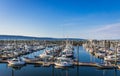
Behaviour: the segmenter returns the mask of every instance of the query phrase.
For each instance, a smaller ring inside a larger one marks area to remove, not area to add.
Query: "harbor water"
[[[7,63],[0,63],[0,75],[3,76],[91,76],[89,75],[94,76],[120,76],[120,70],[116,69],[100,69],[96,67],[82,66],[64,67],[66,68],[57,68],[56,66],[52,65],[48,67],[45,67],[41,65],[29,64],[26,65],[22,67],[17,67],[15,68],[9,67]],[[104,62],[100,59],[96,58],[84,50],[82,46],[79,46],[79,51],[78,50],[76,46],[74,48],[74,54],[75,58],[78,58],[80,62],[92,62],[101,63]],[[33,58],[35,54],[36,56],[38,55],[44,51],[45,50],[41,50],[39,51],[38,51],[28,55],[26,56]],[[77,53],[79,52],[79,54]],[[79,59],[78,57],[79,56]]]

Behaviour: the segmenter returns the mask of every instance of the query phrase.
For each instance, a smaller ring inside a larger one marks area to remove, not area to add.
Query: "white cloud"
[[[116,23],[114,24],[104,25],[104,27],[99,28],[95,29],[90,32],[92,34],[91,37],[93,34],[94,38],[101,39],[119,39],[120,37],[120,23]]]

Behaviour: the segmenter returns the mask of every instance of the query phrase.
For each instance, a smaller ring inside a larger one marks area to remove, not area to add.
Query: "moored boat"
[[[24,65],[26,63],[20,59],[18,59],[14,58],[14,59],[8,61],[8,64],[11,65],[15,66],[18,65]]]
[[[60,57],[58,57],[56,62],[55,63],[56,66],[61,66],[65,67],[68,66],[72,66],[73,64],[73,63],[72,59],[68,58]]]

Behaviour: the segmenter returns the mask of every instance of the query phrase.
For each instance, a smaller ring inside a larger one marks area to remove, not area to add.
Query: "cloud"
[[[96,30],[99,31],[104,31],[102,30],[107,31],[112,29],[112,31],[116,30],[120,30],[117,28],[120,27],[120,23],[116,23],[116,24],[104,25],[105,26]]]
[[[95,29],[92,31],[91,32],[93,36],[94,34],[95,38],[97,38],[101,39],[99,38],[106,39],[120,39],[120,23],[116,23],[114,24],[104,25],[103,27]]]

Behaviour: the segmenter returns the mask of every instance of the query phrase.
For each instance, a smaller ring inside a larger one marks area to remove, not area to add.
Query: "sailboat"
[[[66,45],[63,51],[62,52],[62,57],[73,57],[74,52],[73,51],[73,46],[69,43],[67,42],[69,41],[66,41]]]

